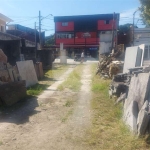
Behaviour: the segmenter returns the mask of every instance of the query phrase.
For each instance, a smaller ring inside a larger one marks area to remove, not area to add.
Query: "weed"
[[[80,66],[77,66],[74,70],[69,76],[58,88],[60,90],[65,90],[63,89],[68,88],[74,91],[79,91],[81,86],[81,84],[80,79],[81,81],[81,76],[83,65],[78,65]]]
[[[41,84],[37,83],[37,84],[32,86],[27,89],[27,95],[31,95],[34,96],[38,95],[49,86],[47,85]]]
[[[70,109],[62,119],[61,121],[64,123],[68,120],[69,116],[72,115],[73,111],[72,108],[71,111]]]
[[[67,100],[64,106],[69,107],[73,105],[73,101],[71,100]]]
[[[4,142],[0,141],[0,146],[4,144],[2,143]]]

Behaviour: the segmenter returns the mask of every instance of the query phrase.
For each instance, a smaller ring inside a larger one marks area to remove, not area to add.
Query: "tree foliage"
[[[133,25],[129,23],[126,24],[122,25],[119,26],[119,34],[123,34],[128,32],[129,31],[131,26]]]
[[[55,43],[55,35],[53,35],[55,34],[51,35],[47,37],[46,37],[45,41],[45,45],[48,46],[54,45]]]
[[[143,20],[146,25],[150,25],[150,0],[139,0],[141,4],[141,7],[139,8],[141,12],[141,17],[142,15]]]

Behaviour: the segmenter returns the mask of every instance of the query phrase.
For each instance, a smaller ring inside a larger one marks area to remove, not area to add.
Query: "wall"
[[[20,38],[16,36],[9,34],[0,32],[0,40],[20,40]]]
[[[56,22],[55,25],[55,30],[58,31],[74,31],[74,22],[68,22],[68,26],[62,26],[62,22]]]
[[[6,22],[4,22],[4,21],[0,19],[0,32],[5,32],[6,30]],[[1,26],[3,26],[4,31],[1,30]]]
[[[112,40],[112,31],[107,31],[103,34],[101,31],[100,36],[100,42],[111,42]]]
[[[115,30],[116,28],[116,22],[115,20],[113,24],[113,21],[114,20],[110,20],[109,24],[105,24],[105,20],[99,20],[98,23],[98,30],[112,30],[112,25],[113,25]]]
[[[108,43],[104,42],[100,42],[99,54],[102,54],[111,52],[110,46],[111,48],[111,42],[106,42]]]

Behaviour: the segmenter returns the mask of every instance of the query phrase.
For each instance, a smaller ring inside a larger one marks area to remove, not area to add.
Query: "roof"
[[[13,20],[4,15],[0,13],[0,20],[2,20],[6,22],[12,22]]]
[[[88,19],[93,20],[102,20],[106,19],[104,20],[109,19],[107,20],[113,19],[113,15],[114,17],[114,18],[119,20],[120,14],[119,13],[115,13],[115,15],[113,14],[102,14],[88,15],[84,15],[70,16],[55,16],[54,18],[54,22],[65,21],[78,21],[83,20],[81,21],[86,20],[90,20]]]

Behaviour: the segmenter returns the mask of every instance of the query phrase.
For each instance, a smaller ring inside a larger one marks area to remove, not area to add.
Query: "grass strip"
[[[114,106],[114,101],[111,99],[109,99],[108,90],[108,86],[110,82],[110,80],[104,80],[100,78],[100,77],[93,74],[92,83],[92,89],[93,97],[91,102],[92,116],[92,125],[90,129],[87,132],[85,143],[92,147],[90,148],[92,149],[113,150],[146,150],[150,149],[150,136],[147,136],[143,138],[138,138],[130,133],[129,129],[125,125],[122,120],[122,117],[123,107],[121,104],[116,106],[115,104]],[[93,65],[92,67],[93,73],[95,69],[96,71],[96,65]]]
[[[79,91],[81,86],[81,76],[83,68],[84,65],[81,64],[77,66],[69,76],[58,88],[58,89],[62,91],[63,90],[66,88],[67,88],[74,91]]]
[[[27,89],[27,95],[30,96],[36,96],[38,95],[51,85],[55,82],[56,82],[56,81],[69,67],[69,65],[61,65],[55,64],[53,68],[51,69],[53,70],[48,70],[44,72],[44,75],[43,79],[39,80],[40,81],[36,84],[28,88]]]

